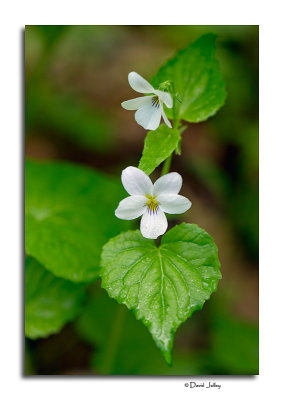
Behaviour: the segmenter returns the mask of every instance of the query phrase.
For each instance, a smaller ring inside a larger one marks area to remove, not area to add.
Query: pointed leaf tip
[[[170,365],[172,361],[172,347],[175,333],[180,324],[190,317],[194,311],[201,309],[204,303],[217,288],[218,282],[221,278],[217,247],[209,234],[196,225],[184,223],[173,228],[164,235],[160,247],[156,247],[154,241],[143,238],[139,231],[130,231],[123,233],[112,239],[104,246],[101,261],[101,269],[102,287],[106,289],[110,297],[114,298],[120,303],[124,304],[133,311],[137,319],[141,320],[149,330],[156,344],[160,349],[166,361]]]

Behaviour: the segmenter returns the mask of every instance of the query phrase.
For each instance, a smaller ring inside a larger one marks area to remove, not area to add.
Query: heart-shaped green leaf
[[[56,277],[42,266],[33,258],[27,256],[25,264],[25,335],[29,338],[34,339],[46,337],[51,334],[59,332],[66,323],[73,320],[78,314],[81,308],[82,303],[85,297],[85,287],[81,284],[75,284],[69,281]]]
[[[217,247],[210,235],[196,225],[184,223],[175,227],[165,234],[159,247],[156,247],[154,241],[143,238],[139,231],[131,231],[123,233],[112,239],[104,246],[101,261],[102,286],[107,290],[108,294],[134,311],[136,318],[141,320],[147,326],[157,345],[161,350],[167,362],[171,364],[171,353],[175,331],[181,323],[191,316],[194,311],[202,308],[204,303],[217,288],[218,280],[221,278]]]
[[[144,147],[142,156],[139,163],[139,168],[149,175],[153,172],[155,168],[159,166],[163,161],[167,159],[176,148],[180,138],[179,130],[170,128],[163,123],[157,130],[148,132],[144,142]]]
[[[161,82],[168,81],[172,81],[178,97],[181,101],[176,100],[176,117],[190,122],[198,122],[203,121],[215,114],[224,103],[226,98],[226,92],[224,83],[219,65],[215,57],[215,46],[216,34],[206,34],[201,37],[184,49],[180,51],[160,69],[151,81],[154,87],[158,87]],[[165,107],[165,111],[171,119],[173,115],[172,110]]]
[[[26,223],[25,242],[27,254],[33,256],[46,268],[57,276],[77,282],[87,282],[98,278],[100,253],[103,245],[110,238],[117,234],[126,227],[125,222],[115,217],[114,211],[124,194],[123,188],[119,181],[111,178],[103,174],[90,169],[69,164],[26,162]]]

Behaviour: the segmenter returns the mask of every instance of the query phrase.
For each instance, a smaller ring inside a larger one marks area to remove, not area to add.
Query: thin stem
[[[126,306],[118,304],[116,313],[112,327],[107,341],[106,348],[101,369],[102,373],[105,375],[111,375],[113,368],[114,363],[117,350],[121,335],[126,314]]]
[[[180,120],[176,118],[176,101],[175,88],[173,83],[172,82],[172,87],[173,105],[173,129],[175,129],[179,130],[179,124]],[[173,153],[171,153],[171,155],[164,161],[162,169],[161,176],[162,176],[168,173],[170,169],[171,165],[172,157]]]
[[[162,176],[168,173],[170,169],[172,159],[172,155],[174,153],[171,153],[171,155],[164,161],[162,169],[161,176]]]
[[[177,125],[176,122],[176,96],[174,83],[172,81],[172,87],[173,103],[173,127],[176,128],[177,128],[178,123]]]

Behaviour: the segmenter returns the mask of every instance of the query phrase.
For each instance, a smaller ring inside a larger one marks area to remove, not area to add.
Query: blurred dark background
[[[134,113],[123,110],[119,103],[138,96],[129,86],[127,76],[130,71],[136,71],[148,80],[167,59],[205,32],[213,32],[218,34],[216,55],[219,61],[226,84],[228,95],[225,105],[216,115],[203,123],[188,125],[183,135],[182,155],[174,157],[171,170],[180,172],[184,179],[183,193],[193,202],[191,211],[180,217],[187,222],[196,223],[213,237],[219,249],[223,277],[217,291],[199,312],[179,328],[174,345],[173,367],[167,367],[144,327],[129,312],[112,374],[258,374],[258,26],[27,26],[25,32],[26,96],[26,156],[37,159],[65,160],[89,166],[120,177],[121,170],[130,165],[138,166],[146,131],[134,121]],[[108,332],[116,303],[106,297],[97,282],[89,289],[90,296],[82,315],[73,323],[68,325],[58,334],[45,339],[26,340],[26,374],[101,374],[100,363],[105,351],[103,339]],[[104,313],[92,312],[93,301],[101,305]],[[106,331],[95,332],[98,324]]]

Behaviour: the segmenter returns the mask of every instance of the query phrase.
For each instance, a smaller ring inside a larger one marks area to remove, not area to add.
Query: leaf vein
[[[166,256],[163,257],[165,257],[171,262],[170,266],[172,266],[182,279],[183,283],[184,282],[186,289],[186,291],[187,289],[190,297],[190,289],[185,277],[182,272],[178,267],[172,260],[172,259]],[[170,250],[166,250],[174,255],[177,256],[179,255],[172,252]],[[186,261],[186,264],[188,264],[188,261]],[[184,259],[182,258],[181,258],[182,260]]]

